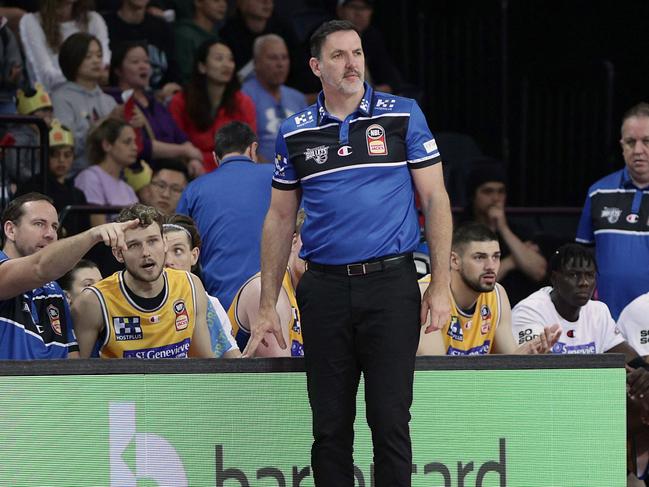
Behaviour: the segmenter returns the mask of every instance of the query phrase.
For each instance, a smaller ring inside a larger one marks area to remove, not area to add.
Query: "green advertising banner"
[[[314,486],[310,466],[311,426],[304,373],[293,372],[274,373],[228,373],[34,376],[2,377],[0,486],[236,487],[302,487]],[[411,426],[414,456],[413,485],[424,487],[621,487],[626,485],[624,370],[620,368],[598,369],[465,370],[417,371]],[[370,433],[365,423],[362,384],[358,400],[355,452],[357,487],[374,486]]]

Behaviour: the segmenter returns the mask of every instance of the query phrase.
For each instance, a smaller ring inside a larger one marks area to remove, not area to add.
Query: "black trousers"
[[[353,462],[353,427],[356,410],[356,395],[361,372],[365,382],[366,414],[373,441],[376,487],[410,487],[412,457],[409,428],[415,358],[419,335],[420,295],[414,263],[409,259],[396,266],[376,273],[351,277],[309,269],[301,279],[296,292],[301,316],[309,399],[312,411],[314,444],[310,453],[316,487],[350,487],[354,485]]]

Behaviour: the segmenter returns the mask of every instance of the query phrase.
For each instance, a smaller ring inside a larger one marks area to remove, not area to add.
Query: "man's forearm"
[[[91,229],[80,234],[57,241],[47,246],[35,254],[33,254],[36,259],[34,266],[34,271],[38,281],[45,283],[59,278],[73,267],[97,242],[94,232]]]
[[[446,193],[432,195],[428,201],[422,201],[422,209],[425,219],[425,235],[429,250],[431,270],[431,285],[440,286],[448,287],[450,280],[450,255],[452,235],[452,219],[449,200]]]
[[[294,228],[290,223],[273,212],[269,211],[264,223],[262,238],[261,261],[261,279],[260,308],[269,307],[275,308],[284,274],[288,261]]]

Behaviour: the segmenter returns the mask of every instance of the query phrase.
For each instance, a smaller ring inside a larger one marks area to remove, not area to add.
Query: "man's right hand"
[[[121,248],[122,250],[126,250],[126,246],[124,232],[127,230],[136,228],[139,224],[139,219],[134,219],[124,222],[115,222],[101,225],[94,227],[89,230],[93,239],[97,243],[101,241],[106,245],[112,248]]]
[[[265,337],[267,333],[272,333],[280,346],[284,351],[287,347],[281,328],[281,321],[279,315],[274,307],[270,308],[260,308],[257,319],[250,324],[250,328],[251,336],[243,352],[242,358],[251,358],[255,352],[260,343],[265,343]]]

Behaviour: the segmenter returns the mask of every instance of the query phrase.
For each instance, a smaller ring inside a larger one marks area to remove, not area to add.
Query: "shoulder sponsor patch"
[[[378,98],[377,101],[375,105],[375,109],[382,110],[391,110],[394,106],[397,100],[393,99],[386,99]]]
[[[388,151],[386,140],[386,133],[384,127],[378,124],[371,124],[366,131],[366,138],[368,153],[370,156],[387,155]]]
[[[310,110],[308,111],[300,114],[294,117],[294,121],[297,127],[299,127],[313,121],[314,119],[312,112]]]
[[[113,325],[116,341],[140,340],[143,338],[143,334],[139,316],[131,316],[127,317],[113,317]]]
[[[424,148],[428,154],[430,154],[438,150],[437,145],[435,139],[432,139],[428,141],[423,143]]]

